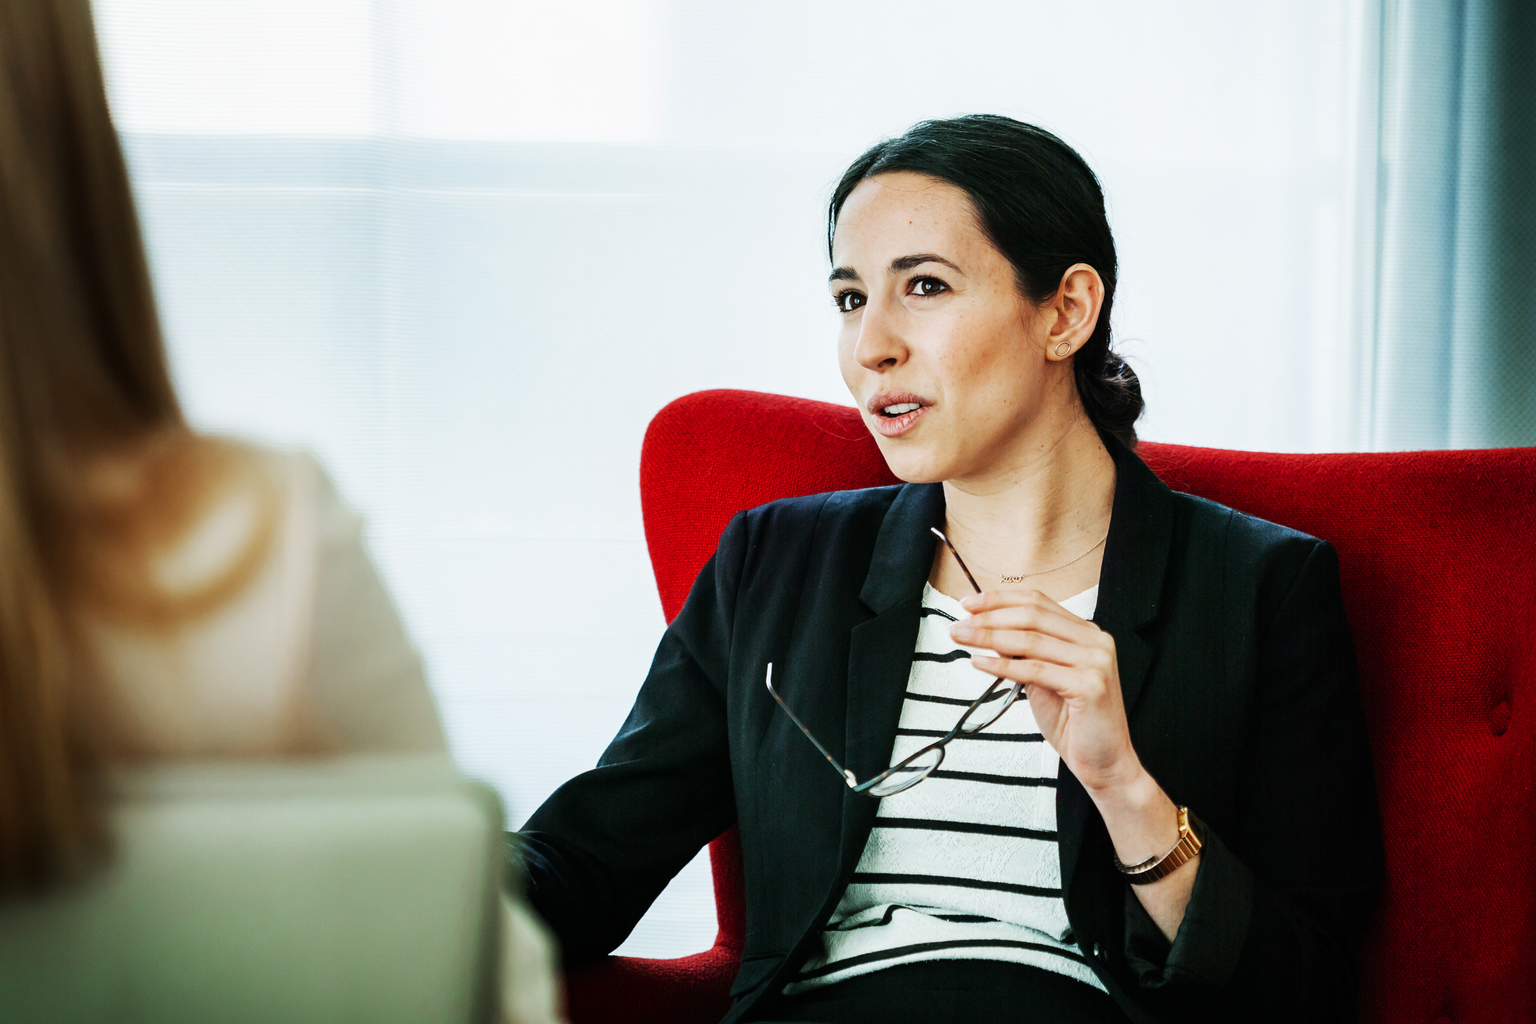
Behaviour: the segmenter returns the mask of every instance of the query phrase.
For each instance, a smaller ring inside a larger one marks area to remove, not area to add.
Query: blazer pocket
[[[734,999],[757,988],[766,982],[782,962],[786,954],[782,951],[777,953],[749,954],[743,956],[736,978],[729,991],[730,997]]]

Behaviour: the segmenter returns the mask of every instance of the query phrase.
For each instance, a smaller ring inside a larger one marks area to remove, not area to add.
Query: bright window
[[[761,4],[427,0],[97,0],[113,105],[130,154],[179,383],[198,425],[315,449],[371,524],[371,546],[425,655],[458,762],[501,788],[515,826],[562,780],[591,765],[626,713],[663,625],[643,541],[637,486],[639,442],[651,414],[682,393],[721,385],[847,401],[834,365],[821,216],[829,185],[864,146],[923,117],[987,110],[1041,123],[1077,145],[1105,181],[1122,261],[1115,327],[1147,387],[1144,437],[1224,447],[1291,450],[1349,447],[1349,268],[1354,265],[1359,3],[1080,2]],[[640,955],[680,955],[707,947],[715,931],[703,860],[687,869],[624,948]]]

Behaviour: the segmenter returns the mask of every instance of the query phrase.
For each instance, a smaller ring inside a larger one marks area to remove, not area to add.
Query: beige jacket
[[[361,518],[343,502],[329,478],[310,454],[261,451],[257,458],[277,497],[274,537],[264,565],[236,598],[208,615],[166,632],[100,622],[88,626],[105,677],[116,698],[129,750],[154,758],[240,757],[329,752],[447,752],[443,733],[422,663],[364,546]],[[560,999],[553,946],[543,927],[515,897],[503,899],[503,1017],[513,1024],[553,1024]],[[194,584],[221,571],[244,548],[264,507],[255,488],[227,494],[156,567],[167,584]]]

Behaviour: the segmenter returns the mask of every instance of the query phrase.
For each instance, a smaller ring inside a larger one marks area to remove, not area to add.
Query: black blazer
[[[1176,803],[1189,805],[1208,831],[1186,917],[1170,949],[1113,866],[1111,841],[1089,797],[1064,765],[1057,781],[1057,809],[1062,886],[1070,925],[1087,961],[1132,1020],[1345,1020],[1354,1018],[1357,947],[1384,870],[1374,784],[1334,550],[1314,538],[1169,489],[1131,452],[1111,442],[1118,478],[1094,620],[1114,637],[1131,736],[1142,761]],[[667,883],[701,848],[735,822],[740,825],[746,884],[745,948],[728,1022],[744,1018],[764,995],[779,990],[816,944],[863,851],[879,802],[850,792],[764,689],[764,666],[775,663],[775,685],[818,737],[861,779],[888,767],[919,624],[920,600],[945,508],[940,484],[848,491],[777,501],[734,517],[663,639],[631,713],[596,768],[566,783],[528,820],[520,837],[532,903],[557,934],[569,965],[606,953],[621,943]]]

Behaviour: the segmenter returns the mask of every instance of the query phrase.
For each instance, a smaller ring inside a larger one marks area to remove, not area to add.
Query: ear
[[[1051,326],[1045,338],[1047,360],[1062,361],[1070,358],[1092,337],[1103,304],[1104,285],[1097,271],[1087,264],[1077,263],[1067,269],[1055,294],[1042,308]]]

